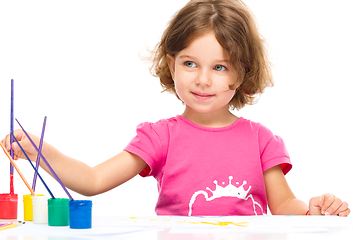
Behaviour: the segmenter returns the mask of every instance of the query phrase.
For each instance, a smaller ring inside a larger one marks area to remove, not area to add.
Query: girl
[[[43,147],[42,152],[55,171],[67,187],[83,195],[95,195],[105,192],[122,184],[136,175],[155,177],[158,183],[159,196],[156,208],[157,215],[258,215],[267,214],[267,205],[272,214],[293,214],[332,215],[347,216],[350,212],[347,203],[329,193],[311,199],[308,205],[296,198],[289,187],[284,176],[291,168],[291,163],[282,139],[260,124],[234,115],[229,109],[239,109],[248,104],[253,104],[256,95],[263,93],[265,88],[273,85],[270,68],[262,40],[249,10],[242,1],[230,0],[192,0],[174,16],[164,33],[152,56],[152,71],[159,79],[164,90],[175,94],[185,105],[185,111],[180,115],[153,123],[142,123],[137,128],[137,134],[122,152],[110,159],[92,168],[84,163],[66,156],[47,143]],[[24,149],[34,162],[37,154],[22,131],[16,130],[15,135]],[[12,143],[16,159],[24,157],[18,145]],[[10,151],[10,137],[6,136],[2,142]],[[32,139],[38,143],[39,139],[31,134]],[[40,164],[48,172],[47,166]]]

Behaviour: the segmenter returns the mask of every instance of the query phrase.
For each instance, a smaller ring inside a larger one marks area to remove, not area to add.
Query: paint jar
[[[70,214],[70,228],[75,229],[87,229],[92,227],[92,201],[90,200],[75,200],[69,202]]]
[[[28,194],[27,195],[23,195],[23,199],[24,213],[24,221],[33,221],[33,200],[32,195]]]
[[[63,198],[51,198],[49,199],[48,200],[48,225],[51,226],[69,226],[69,199]]]
[[[36,195],[34,196],[33,197],[33,223],[40,224],[44,224],[48,223],[48,199],[46,196],[42,195]]]
[[[17,211],[18,199],[18,195],[16,194],[0,194],[0,219],[17,219]]]

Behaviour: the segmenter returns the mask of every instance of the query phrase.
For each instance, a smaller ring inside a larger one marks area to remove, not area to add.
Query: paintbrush
[[[30,190],[32,196],[35,196],[35,194],[33,190],[30,186],[26,180],[17,166],[12,158],[6,150],[2,143],[0,141],[0,144],[3,150],[16,170],[29,190]]]
[[[73,201],[74,200],[68,191],[65,186],[57,175],[48,162],[35,144],[28,134],[24,129],[17,119],[16,120],[17,122],[27,137],[31,143],[43,160],[53,175],[54,177],[59,183],[62,187],[65,192],[71,201]]]

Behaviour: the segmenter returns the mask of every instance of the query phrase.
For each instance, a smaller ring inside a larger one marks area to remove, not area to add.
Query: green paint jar
[[[48,200],[48,225],[51,226],[69,226],[69,199],[63,198],[51,198],[49,199]]]

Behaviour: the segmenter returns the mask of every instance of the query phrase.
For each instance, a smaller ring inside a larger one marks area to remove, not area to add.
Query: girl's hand
[[[31,143],[26,136],[23,131],[18,129],[19,130],[14,131],[14,135],[26,153],[32,161],[36,161],[37,153]],[[12,145],[12,146],[14,153],[14,160],[22,159],[26,159],[25,155],[22,152],[20,148],[14,138]],[[8,134],[1,142],[9,153],[10,153],[10,147],[11,149],[10,140],[10,134]],[[39,144],[39,138],[31,134],[29,134],[31,138],[38,147]]]
[[[332,194],[328,193],[318,197],[313,197],[309,202],[309,215],[333,215],[344,216],[348,216],[350,212],[350,210],[347,203],[336,197]]]

